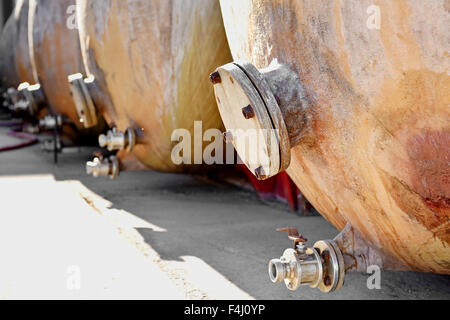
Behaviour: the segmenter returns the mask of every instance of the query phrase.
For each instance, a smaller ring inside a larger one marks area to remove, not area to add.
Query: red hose
[[[4,152],[8,151],[15,150],[29,146],[36,144],[38,142],[38,138],[34,135],[21,132],[20,131],[22,130],[22,126],[18,126],[9,130],[7,133],[7,135],[17,138],[18,138],[25,141],[15,144],[11,145],[3,146],[0,147],[0,152]]]
[[[10,120],[8,121],[1,121],[0,123],[0,127],[8,127],[6,128],[22,126],[23,125],[23,121],[19,120]]]

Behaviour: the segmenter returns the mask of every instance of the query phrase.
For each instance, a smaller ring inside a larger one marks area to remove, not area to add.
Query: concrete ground
[[[381,290],[369,290],[366,285],[368,274],[348,274],[342,291],[327,295],[314,289],[304,288],[292,293],[283,286],[270,283],[267,273],[267,263],[271,258],[280,256],[285,248],[292,245],[286,235],[274,232],[277,227],[297,226],[311,242],[334,237],[338,232],[322,217],[302,217],[290,212],[281,204],[264,204],[255,194],[225,185],[208,184],[188,176],[147,172],[125,172],[115,181],[87,177],[83,167],[93,150],[85,148],[61,155],[59,166],[53,165],[51,155],[42,153],[38,145],[29,148],[0,154],[0,299],[117,299],[386,299],[450,299],[450,277],[409,272],[381,272]],[[0,128],[0,146],[15,140],[5,136],[5,130]]]

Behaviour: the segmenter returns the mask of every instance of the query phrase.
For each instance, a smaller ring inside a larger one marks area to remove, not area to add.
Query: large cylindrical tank
[[[35,83],[35,79],[32,72],[28,39],[28,24],[29,0],[18,0],[13,13],[9,18],[5,27],[2,31],[2,35],[0,45],[0,69],[1,85],[4,87],[12,87],[17,88],[20,83],[27,82],[31,84]]]
[[[259,74],[249,66],[246,71],[250,78],[265,77],[267,85],[258,87],[262,93],[272,91],[280,110],[289,135],[291,161],[288,172],[302,192],[321,214],[341,230],[348,224],[364,236],[373,248],[377,249],[413,270],[450,274],[450,64],[449,54],[450,50],[450,8],[445,0],[428,1],[412,0],[390,1],[340,1],[285,0],[275,1],[252,0],[222,0],[221,5],[227,35],[234,59],[250,61],[259,70]],[[220,73],[239,74],[234,66],[229,66]],[[265,95],[260,96],[267,104],[271,103]]]
[[[4,88],[12,87],[13,86],[17,86],[19,81],[17,73],[14,67],[14,54],[11,48],[15,46],[17,35],[17,21],[15,15],[11,15],[7,21],[2,31],[0,46],[0,77],[1,83],[0,85]]]
[[[32,84],[38,81],[32,71],[32,63],[28,38],[29,34],[29,23],[28,19],[29,15],[29,0],[20,0],[16,2],[16,7],[15,11],[18,18],[18,24],[17,43],[15,51],[15,64],[19,79],[21,83],[26,82]]]
[[[72,98],[67,78],[71,74],[83,71],[83,67],[78,32],[76,25],[76,19],[75,0],[30,0],[30,35],[29,40],[33,65],[33,71],[40,84],[45,94],[48,108],[55,114],[62,114],[66,116],[80,129],[82,129],[74,102]]]
[[[222,123],[215,102],[214,94],[207,77],[213,70],[217,64],[229,62],[231,58],[222,21],[219,2],[214,0],[161,0],[149,1],[143,0],[121,1],[78,0],[80,37],[87,74],[95,77],[96,92],[92,96],[99,112],[103,114],[108,122],[122,132],[131,127],[137,134],[138,142],[132,151],[143,164],[157,170],[173,172],[183,171],[193,166],[176,165],[172,162],[171,155],[174,144],[171,140],[172,132],[177,129],[188,129],[194,140],[194,121],[202,121],[203,131],[213,127],[222,130]]]

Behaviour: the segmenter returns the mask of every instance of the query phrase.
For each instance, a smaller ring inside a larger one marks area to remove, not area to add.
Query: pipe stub
[[[279,283],[283,282],[287,275],[287,271],[285,263],[284,263],[279,259],[274,259],[269,262],[269,264],[268,268],[270,280],[274,283]]]

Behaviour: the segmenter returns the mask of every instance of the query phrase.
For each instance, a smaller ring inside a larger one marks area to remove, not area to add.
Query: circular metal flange
[[[283,259],[285,259],[289,266],[289,276],[284,279],[285,284],[288,289],[292,291],[296,291],[302,284],[302,273],[301,275],[302,270],[297,252],[293,249],[286,249],[283,255]],[[298,265],[294,268],[295,263]]]
[[[120,172],[120,166],[118,158],[115,156],[111,156],[109,159],[111,166],[111,170],[109,175],[110,179],[115,179],[119,176]]]
[[[322,263],[319,262],[321,262],[321,258],[319,253],[316,249],[312,248],[311,248],[307,250],[307,254],[314,256],[314,260],[317,261],[317,268],[316,281],[314,281],[308,285],[312,288],[318,288],[323,278],[323,272],[324,272]]]
[[[285,170],[289,167],[291,160],[291,146],[288,131],[278,102],[264,76],[254,65],[246,61],[236,61],[233,63],[242,69],[252,82],[254,86],[255,86],[264,102],[274,127],[277,130],[278,134],[280,150],[280,172]]]
[[[88,89],[88,85],[94,82],[95,78],[91,76],[87,78],[83,78],[83,75],[80,73],[68,75],[68,81],[69,85],[79,118],[80,122],[84,125],[85,128],[90,128],[96,126],[98,123],[97,111],[93,100]]]
[[[241,160],[258,179],[265,180],[288,168],[290,161],[290,150],[288,133],[278,105],[275,99],[263,77],[256,68],[244,63],[231,63],[218,68],[214,75],[214,89],[220,113],[226,129],[233,137],[232,142]]]
[[[134,129],[130,128],[128,128],[125,133],[128,139],[127,140],[128,143],[127,144],[126,150],[127,152],[131,152],[136,144],[136,134]]]
[[[339,290],[343,286],[344,282],[345,272],[345,268],[343,256],[340,250],[333,241],[329,240],[322,240],[314,244],[314,249],[316,249],[320,255],[323,262],[323,275],[322,280],[318,287],[321,291],[326,293]]]

